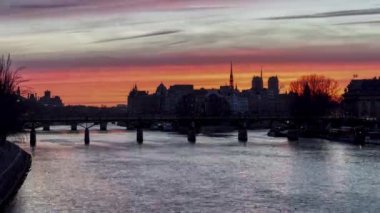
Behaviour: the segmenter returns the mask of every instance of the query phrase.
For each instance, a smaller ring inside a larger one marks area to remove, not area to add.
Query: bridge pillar
[[[101,122],[100,125],[100,131],[107,131],[107,122]]]
[[[30,147],[34,148],[36,145],[36,132],[34,126],[31,128],[30,135]]]
[[[246,128],[246,123],[244,122],[239,129],[238,134],[238,138],[239,142],[245,142],[243,143],[247,142],[248,138],[247,127]]]
[[[187,138],[189,143],[195,144],[196,142],[196,136],[195,123],[193,122],[191,122],[191,124],[188,130],[188,133]]]
[[[71,124],[71,131],[77,131],[77,125],[78,124],[75,123]]]
[[[90,143],[90,137],[89,128],[87,127],[86,126],[85,131],[84,142],[87,147]]]
[[[46,124],[43,124],[43,131],[50,131],[50,125],[48,123],[44,123]]]
[[[143,142],[143,129],[140,127],[138,127],[137,130],[137,142],[138,144],[142,144]]]

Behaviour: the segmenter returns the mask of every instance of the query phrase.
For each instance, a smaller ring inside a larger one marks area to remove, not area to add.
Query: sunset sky
[[[301,75],[312,73],[322,74],[337,79],[343,89],[355,73],[361,78],[371,78],[380,74],[380,1],[374,0],[195,0],[0,0],[0,55],[11,53],[15,67],[27,67],[22,72],[23,78],[29,81],[23,83],[23,88],[40,94],[46,89],[50,89],[53,94],[61,96],[65,104],[110,105],[125,103],[130,89],[136,83],[140,89],[153,92],[160,81],[167,85],[186,83],[193,84],[197,87],[217,87],[228,82],[230,61],[234,61],[236,82],[241,89],[249,88],[252,75],[258,75],[261,65],[264,70],[264,78],[274,75],[279,75],[283,93],[286,91],[288,83]]]

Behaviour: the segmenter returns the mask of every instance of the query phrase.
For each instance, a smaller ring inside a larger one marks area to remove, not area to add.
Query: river
[[[276,212],[280,211],[317,212],[352,212],[375,211],[380,209],[380,146],[356,146],[347,144],[314,139],[302,139],[298,142],[289,142],[285,139],[267,137],[265,130],[249,131],[248,144],[237,143],[237,132],[211,137],[203,135],[198,135],[196,144],[188,144],[186,136],[172,133],[144,131],[144,145],[139,145],[135,142],[136,136],[135,131],[127,131],[114,127],[106,133],[91,130],[91,146],[85,147],[83,143],[83,132],[73,133],[66,131],[69,127],[58,127],[47,133],[37,132],[37,147],[33,152],[29,147],[27,136],[20,146],[33,154],[32,169],[25,182],[7,211],[12,212]]]

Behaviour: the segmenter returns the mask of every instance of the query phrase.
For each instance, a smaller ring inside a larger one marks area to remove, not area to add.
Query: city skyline
[[[245,0],[233,1],[198,0],[184,1],[124,1],[118,0],[106,1],[83,1],[63,0],[54,2],[43,0],[33,0],[27,2],[6,0],[0,2],[0,27],[8,30],[0,32],[0,43],[4,54],[10,53],[16,66],[26,66],[22,74],[27,81],[23,85],[26,89],[41,93],[46,89],[50,89],[61,96],[68,104],[111,105],[125,102],[126,95],[136,82],[140,87],[152,92],[157,84],[162,81],[166,84],[194,84],[196,88],[204,87],[208,88],[228,83],[228,62],[233,61],[235,65],[235,80],[240,88],[245,89],[249,88],[251,77],[259,72],[262,65],[267,76],[278,75],[282,82],[283,91],[290,82],[305,74],[314,73],[326,75],[339,81],[342,91],[352,77],[357,74],[361,78],[371,78],[376,76],[380,67],[377,39],[380,35],[379,24],[380,9],[378,3],[370,0],[364,1],[302,1],[279,0],[273,1],[249,1]]]
[[[138,91],[143,92],[148,95],[154,94],[158,91],[160,87],[165,87],[165,89],[169,89],[173,86],[192,86],[196,90],[201,90],[214,91],[229,87],[230,88],[237,92],[241,92],[251,90],[255,87],[258,87],[257,82],[254,82],[255,78],[259,78],[262,83],[262,90],[269,89],[270,85],[269,81],[273,78],[277,78],[277,86],[279,93],[285,93],[289,92],[281,89],[281,85],[277,75],[270,76],[264,77],[264,72],[262,67],[258,75],[253,75],[250,80],[250,86],[247,88],[239,88],[237,82],[235,82],[235,71],[233,68],[234,66],[232,62],[230,62],[229,78],[227,83],[218,85],[215,87],[206,87],[202,86],[196,87],[193,83],[185,84],[165,84],[162,80],[159,84],[155,85],[154,89],[150,90],[145,90],[144,88],[140,88],[136,82],[129,90],[127,96],[133,91]],[[60,96],[56,94],[52,97],[52,91],[47,88],[43,92],[39,93],[36,92],[26,91],[21,92],[19,87],[18,89],[18,94],[24,96],[25,98],[38,100],[45,97],[48,99],[55,97],[60,98]],[[128,104],[128,97],[126,102],[120,103],[120,105]],[[114,105],[108,105],[111,106],[116,106]],[[72,105],[71,103],[67,105]]]
[[[120,94],[121,98],[116,98],[113,96],[108,97],[108,101],[104,102],[85,102],[81,101],[77,102],[66,101],[65,94],[61,95],[61,93],[55,91],[50,88],[45,87],[41,87],[38,91],[34,90],[24,90],[22,95],[26,96],[29,94],[43,94],[44,92],[52,90],[56,94],[63,97],[64,103],[67,105],[76,105],[99,106],[114,106],[122,104],[128,104],[128,95],[136,86],[140,92],[141,91],[147,92],[149,94],[155,93],[158,86],[162,84],[169,87],[175,85],[190,85],[194,86],[194,89],[204,89],[208,90],[219,89],[219,87],[231,85],[231,70],[232,72],[232,82],[238,89],[240,91],[248,90],[252,88],[252,81],[254,77],[262,77],[264,89],[268,87],[268,82],[271,77],[278,77],[279,81],[279,93],[288,93],[290,80],[285,84],[280,76],[285,76],[280,74],[267,72],[261,67],[259,71],[255,72],[250,72],[241,74],[234,69],[230,69],[223,74],[226,74],[217,80],[219,81],[212,80],[206,87],[202,80],[209,80],[198,78],[198,82],[192,81],[192,79],[185,81],[170,81],[157,80],[148,85],[144,84],[144,81],[130,83],[132,87],[128,88],[121,86],[120,91],[127,91],[124,93]],[[351,77],[343,81],[336,80],[340,85],[339,89],[342,95],[351,79],[362,79],[362,77],[354,73]],[[309,74],[308,72],[300,73],[298,77]],[[295,76],[287,78],[292,80],[296,80]],[[375,78],[378,76],[374,75],[368,78]],[[62,82],[62,79],[56,79],[61,82]],[[236,72],[241,75],[236,76]],[[234,63],[232,67],[236,67]],[[54,85],[52,88],[56,88]]]

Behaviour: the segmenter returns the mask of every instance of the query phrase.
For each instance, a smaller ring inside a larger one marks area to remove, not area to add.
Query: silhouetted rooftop
[[[375,78],[371,79],[368,79],[352,80],[348,86],[347,87],[345,92],[345,96],[350,95],[380,95],[380,78]]]

